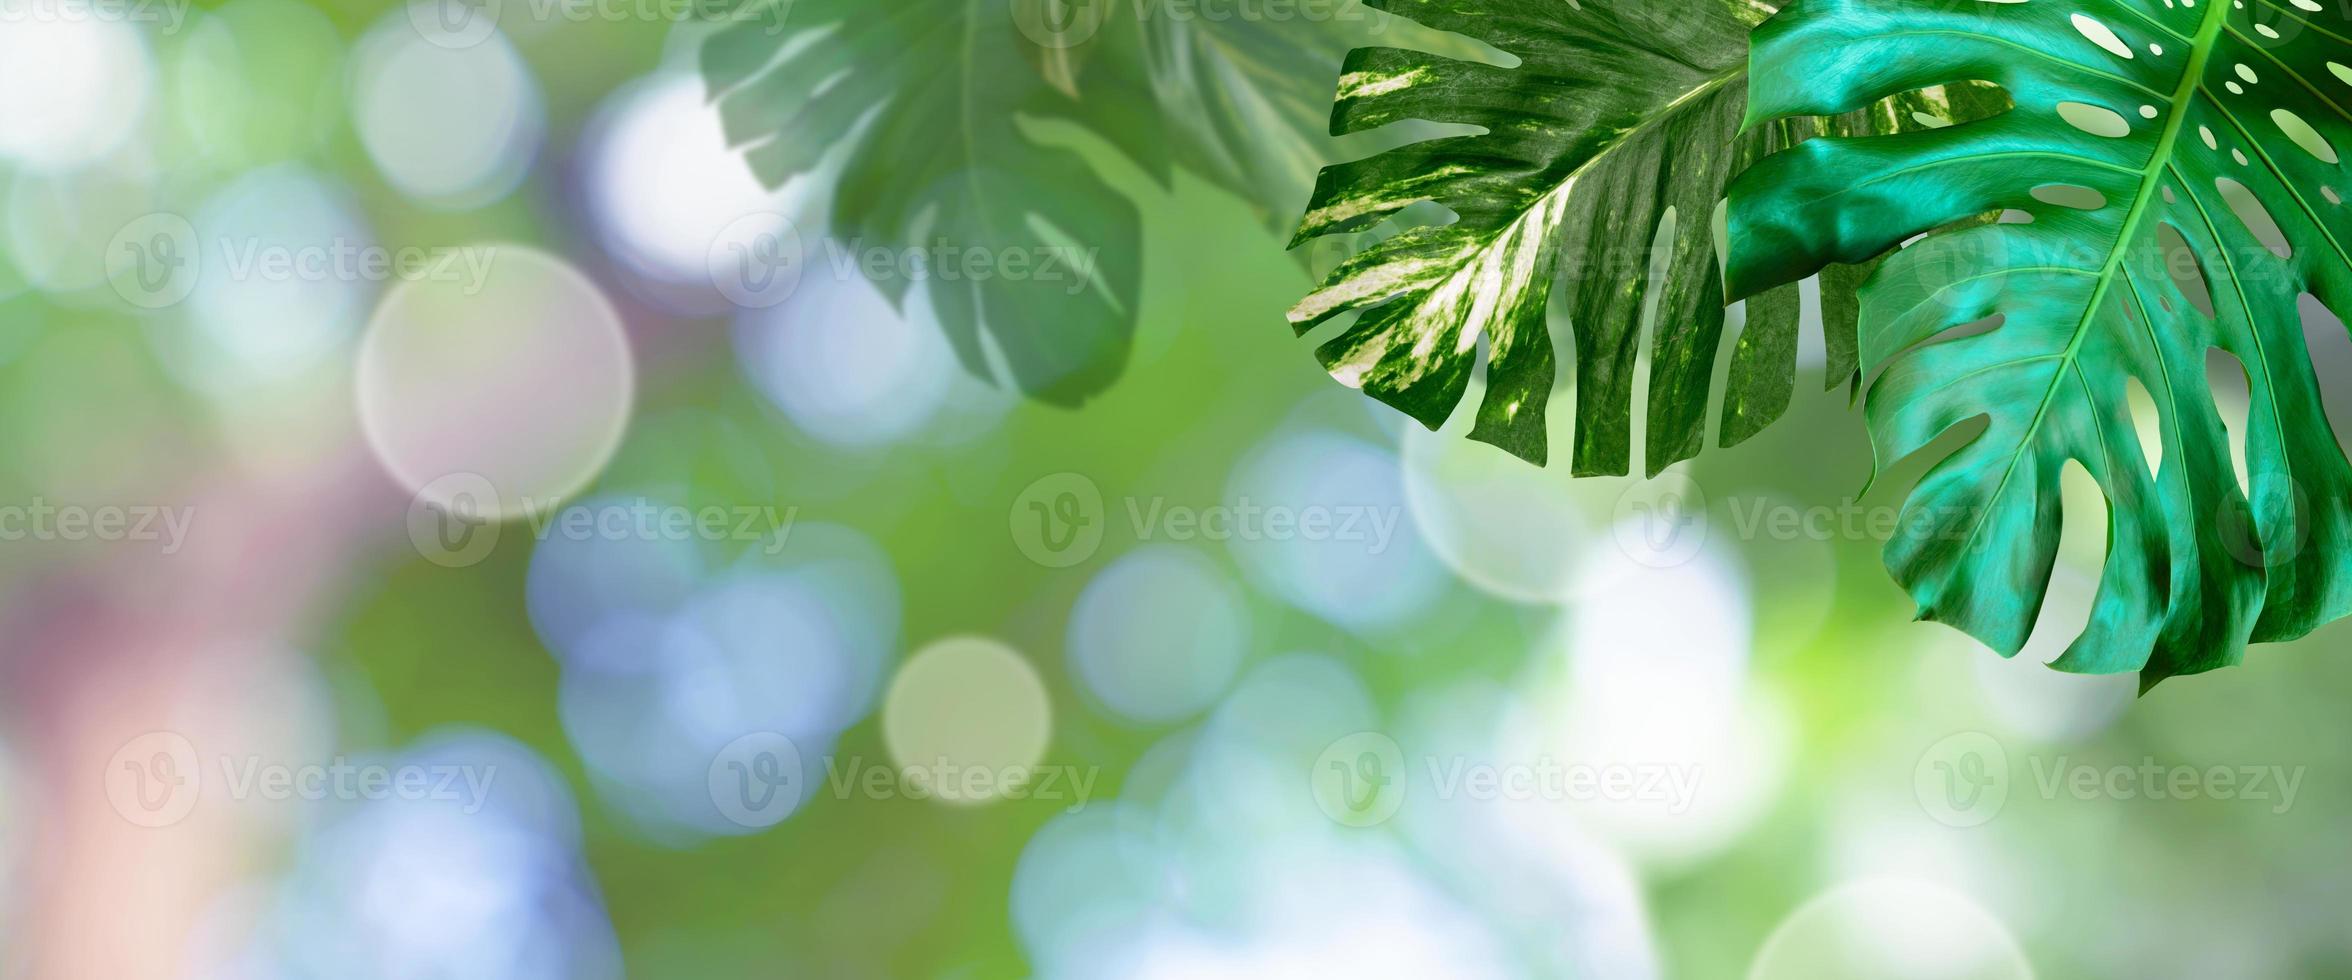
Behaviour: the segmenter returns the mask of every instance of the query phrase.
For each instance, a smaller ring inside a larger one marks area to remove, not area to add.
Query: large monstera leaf
[[[937,276],[884,283],[895,299],[923,287],[966,368],[985,377],[992,373],[981,334],[990,337],[1017,385],[1042,400],[1073,405],[1107,387],[1124,367],[1139,308],[1142,248],[1138,209],[1074,148],[1045,134],[1051,125],[1071,126],[1100,139],[1164,183],[1179,164],[1252,200],[1269,213],[1294,211],[1305,190],[1299,177],[1324,154],[1321,99],[1291,77],[1325,78],[1369,13],[1284,22],[1183,17],[1170,5],[1094,0],[748,0],[703,48],[703,69],[732,143],[742,147],[756,175],[770,187],[815,170],[830,152],[844,153],[828,234],[856,244],[949,256],[975,250],[1053,255],[1058,276]]]
[[[2045,594],[2059,539],[2061,473],[2071,462],[2095,479],[2107,502],[2107,551],[2089,625],[2054,665],[2075,672],[2141,671],[2145,683],[2237,662],[2247,642],[2296,638],[2352,608],[2347,530],[2352,474],[2330,431],[2296,306],[2306,291],[2336,312],[2352,309],[2352,220],[2339,150],[2352,150],[2352,26],[2340,5],[2301,0],[2030,0],[1797,0],[1755,34],[1750,120],[1840,112],[1899,91],[1968,77],[2006,87],[2015,108],[1965,125],[1901,135],[1812,141],[1751,168],[1730,193],[1731,293],[1742,295],[1881,250],[1958,218],[2009,210],[2030,216],[1930,235],[1886,260],[1862,293],[1861,349],[1876,374],[1865,395],[1870,434],[1882,464],[1913,454],[1964,422],[1983,416],[1986,428],[1931,468],[1912,492],[1886,562],[1928,619],[1952,624],[2009,656],[2025,643]],[[2251,397],[2241,439],[2248,487],[2242,490],[2207,372],[2215,348],[2242,364]],[[2161,460],[2151,468],[2126,394],[2136,382],[2155,404]]]
[[[1452,222],[1407,229],[1351,256],[1289,314],[1301,335],[1348,313],[1357,319],[1316,353],[1333,375],[1434,428],[1455,412],[1483,355],[1486,390],[1471,436],[1541,465],[1548,460],[1545,417],[1557,359],[1546,321],[1556,287],[1573,330],[1577,397],[1572,469],[1576,475],[1623,475],[1630,467],[1631,399],[1648,307],[1654,307],[1644,461],[1650,475],[1700,451],[1725,317],[1715,218],[1727,182],[1755,157],[1820,132],[1890,131],[1948,119],[1953,110],[1942,88],[1911,92],[1835,119],[1788,121],[1742,135],[1748,33],[1771,9],[1742,0],[1367,0],[1393,15],[1476,40],[1517,60],[1507,66],[1427,51],[1375,46],[1350,53],[1330,122],[1334,135],[1360,134],[1408,121],[1476,126],[1484,132],[1423,140],[1322,172],[1294,243],[1373,230],[1411,206],[1430,201],[1452,212]],[[1795,382],[1799,300],[1790,286],[1749,299],[1723,397],[1722,443],[1741,443],[1786,411]],[[1852,377],[1852,266],[1823,277],[1830,385]],[[1664,253],[1660,288],[1652,295],[1653,244]]]

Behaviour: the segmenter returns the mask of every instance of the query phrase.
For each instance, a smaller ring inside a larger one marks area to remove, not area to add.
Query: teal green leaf
[[[2107,548],[2089,625],[2053,666],[2075,672],[2142,671],[2144,684],[2238,662],[2247,643],[2296,638],[2352,609],[2347,543],[2352,476],[2326,417],[2296,307],[2305,292],[2336,312],[2352,308],[2352,219],[2340,202],[2349,185],[2338,154],[2352,150],[2352,31],[2342,7],[2305,0],[2181,3],[2132,0],[2003,3],[1908,0],[1799,0],[1755,33],[1750,124],[1845,111],[1902,91],[1969,78],[1999,84],[2014,102],[2012,110],[1953,127],[1897,135],[1814,140],[1758,163],[1732,187],[1727,224],[1739,247],[1727,269],[1732,295],[1744,295],[1882,252],[1920,233],[1988,212],[2018,212],[2031,221],[1980,222],[1928,236],[1885,260],[1861,293],[1860,357],[1876,374],[1864,393],[1869,431],[1882,466],[1911,455],[1962,423],[1983,417],[1984,431],[1934,465],[1911,492],[1886,562],[1926,618],[1959,627],[2007,656],[2023,647],[2044,599],[2059,542],[2061,472],[2072,463],[2096,481],[2106,501]],[[2243,432],[2229,433],[2214,403],[2208,362],[2244,369],[2251,397]],[[2127,396],[2136,383],[2155,403],[2153,467]],[[2233,440],[2243,447],[2246,487],[2233,466]]]
[[[1544,422],[1558,358],[1546,321],[1556,293],[1574,334],[1576,406],[1572,470],[1579,475],[1623,474],[1630,469],[1633,391],[1648,319],[1650,336],[1645,467],[1651,475],[1700,451],[1725,318],[1715,225],[1724,187],[1750,160],[1820,131],[1819,121],[1790,121],[1742,135],[1748,32],[1769,9],[1739,0],[1590,0],[1580,4],[1527,0],[1379,0],[1372,5],[1426,27],[1464,36],[1500,52],[1507,65],[1395,47],[1363,48],[1348,55],[1330,121],[1334,135],[1366,133],[1409,121],[1476,127],[1480,132],[1421,140],[1322,171],[1293,245],[1328,236],[1370,232],[1410,206],[1434,201],[1454,216],[1449,223],[1409,228],[1348,257],[1289,316],[1301,335],[1346,314],[1356,318],[1316,352],[1332,375],[1436,429],[1456,410],[1482,357],[1486,389],[1471,435],[1541,465],[1549,458]],[[1751,301],[1727,374],[1721,441],[1742,442],[1786,411],[1794,384],[1800,303],[1791,288]],[[1912,126],[1914,113],[1941,112],[1940,93],[1907,95],[1904,112],[1883,108],[1890,125]],[[1830,131],[1873,124],[1869,109],[1827,123]],[[1663,254],[1663,274],[1652,284],[1653,243]]]

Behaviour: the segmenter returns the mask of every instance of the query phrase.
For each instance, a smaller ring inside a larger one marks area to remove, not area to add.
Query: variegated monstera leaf
[[[1545,420],[1557,359],[1546,316],[1557,287],[1574,334],[1576,417],[1572,470],[1578,475],[1623,474],[1630,468],[1631,400],[1647,305],[1654,305],[1644,461],[1651,475],[1700,451],[1725,317],[1715,220],[1726,183],[1752,159],[1815,133],[1907,128],[1949,115],[1940,90],[1918,92],[1826,122],[1793,121],[1739,133],[1746,100],[1748,34],[1770,9],[1739,0],[1375,0],[1374,5],[1424,26],[1473,38],[1503,53],[1504,65],[1391,47],[1359,48],[1344,65],[1331,130],[1350,135],[1413,120],[1478,127],[1482,132],[1425,140],[1323,170],[1294,243],[1371,230],[1409,206],[1432,201],[1453,213],[1450,223],[1410,228],[1352,255],[1289,315],[1300,334],[1347,313],[1357,317],[1317,353],[1334,376],[1436,428],[1456,410],[1483,355],[1486,392],[1471,435],[1541,465],[1548,457]],[[1794,386],[1799,304],[1793,286],[1750,299],[1724,394],[1722,440],[1727,445],[1747,439],[1785,411]],[[1852,375],[1850,270],[1824,278],[1831,385]],[[1664,274],[1652,296],[1653,245],[1663,252]]]

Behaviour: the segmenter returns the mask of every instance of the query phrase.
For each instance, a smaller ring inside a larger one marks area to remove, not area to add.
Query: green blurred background
[[[1094,156],[1145,213],[1141,323],[1122,381],[1077,411],[1033,405],[960,371],[923,302],[898,310],[824,259],[825,174],[767,192],[726,148],[693,66],[706,25],[656,14],[569,17],[514,3],[486,41],[448,47],[394,4],[242,0],[80,18],[19,2],[0,27],[0,580],[7,590],[0,840],[7,969],[38,977],[950,977],[1051,976],[2310,977],[2352,975],[2341,714],[2343,628],[2138,696],[2134,679],[2066,677],[2040,668],[2084,622],[2105,529],[2095,491],[2073,488],[2061,571],[2034,644],[2013,663],[1908,614],[1869,531],[1922,466],[1903,460],[1856,502],[1871,468],[1858,414],[1822,386],[1815,342],[1792,415],[1762,437],[1644,484],[1531,469],[1448,429],[1430,434],[1324,377],[1282,316],[1312,280],[1248,204],[1182,175],[1171,189],[1095,147]],[[721,295],[711,256],[790,226],[810,257],[789,298],[744,310]],[[302,783],[341,764],[461,776],[454,789]],[[403,249],[451,262],[449,279],[301,262]],[[57,515],[113,510],[186,532],[70,531]],[[995,789],[919,793],[933,763],[990,773]],[[195,245],[186,279],[140,280],[164,242]],[[660,516],[708,513],[724,530],[683,531]]]

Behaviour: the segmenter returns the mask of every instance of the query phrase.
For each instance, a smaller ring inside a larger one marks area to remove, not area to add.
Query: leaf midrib
[[[1555,196],[1572,193],[1578,180],[1624,146],[1728,85],[1747,78],[1749,68],[1744,61],[1713,76],[1677,97],[1625,130],[1543,192],[1528,199],[1526,204],[1511,212],[1511,220],[1499,222],[1488,232],[1471,238],[1477,244],[1465,255],[1484,255],[1515,227]],[[1398,293],[1397,298],[1413,297],[1416,292],[1425,295],[1437,287],[1426,283],[1416,289]],[[1439,281],[1450,281],[1465,268],[1475,267],[1475,262],[1463,262]],[[1290,316],[1295,322],[1315,295],[1311,295],[1292,309]],[[1547,229],[1546,241],[1552,233]]]
[[[1672,100],[1633,126],[1623,130],[1615,140],[1606,144],[1541,194],[1531,198],[1526,206],[1515,211],[1511,220],[1499,223],[1484,239],[1477,251],[1483,254],[1529,214],[1534,212],[1556,195],[1572,194],[1577,181],[1623,147],[1733,82],[1746,79],[1748,70],[1744,62],[1716,75]]]
[[[2067,367],[2075,364],[2101,308],[2144,218],[2154,209],[2149,205],[2170,165],[2208,61],[2227,22],[2230,6],[2217,0],[2210,0],[2205,17],[2191,43],[2188,63],[2175,90],[2163,130],[2143,174],[2142,181],[2066,349],[2058,355],[2065,362],[2056,371],[2008,463],[1987,499],[1997,502],[2026,454],[2024,448],[2037,434],[2064,379]],[[1980,507],[1962,544],[1963,550],[1972,548],[1993,506]]]

